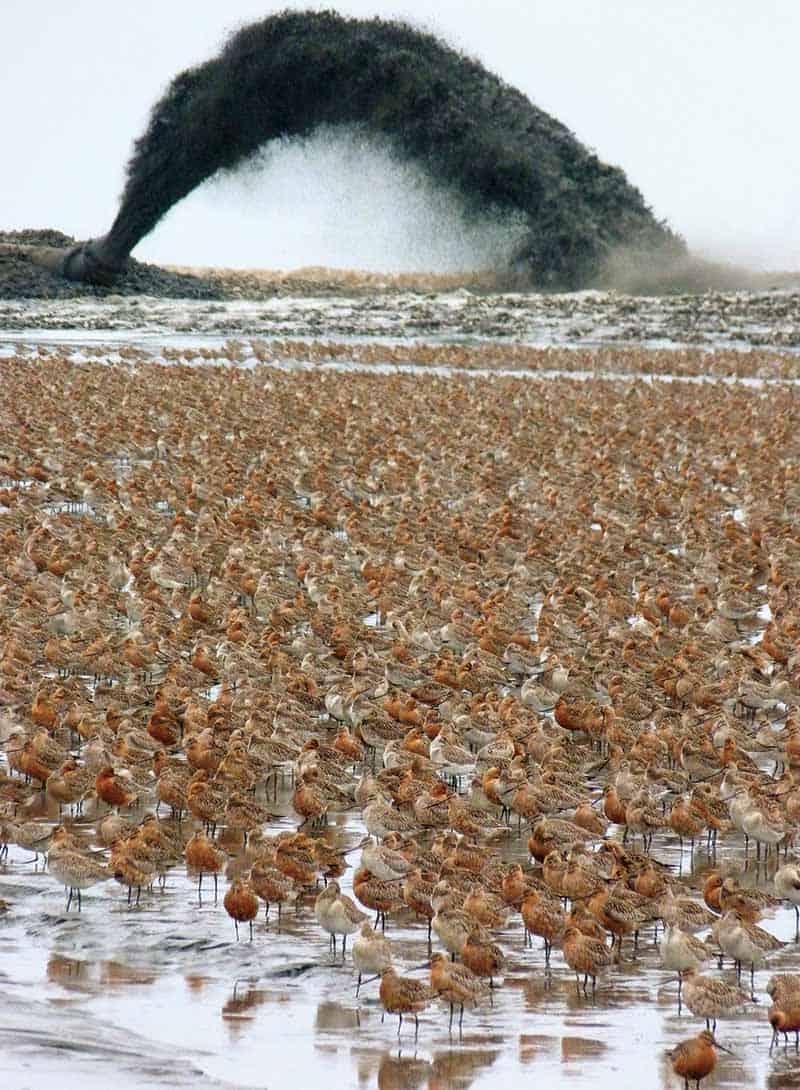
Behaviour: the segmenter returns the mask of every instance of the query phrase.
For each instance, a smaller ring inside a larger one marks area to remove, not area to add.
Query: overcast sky
[[[325,5],[353,15],[401,16],[424,26],[478,59],[563,122],[604,160],[621,166],[660,218],[666,218],[698,252],[770,268],[800,268],[800,143],[796,133],[800,97],[800,2],[796,0],[485,0],[398,0],[391,4],[352,1]],[[113,221],[130,147],[160,92],[178,70],[212,56],[235,26],[285,8],[310,8],[309,3],[276,5],[245,0],[0,0],[3,58],[0,68],[0,228],[56,227],[82,238],[102,233]],[[317,144],[310,149],[286,148],[255,178],[202,187],[175,209],[135,251],[137,257],[165,262],[291,267],[307,264],[394,268],[460,263],[459,229],[411,172],[398,172],[377,153],[359,161],[358,149]]]

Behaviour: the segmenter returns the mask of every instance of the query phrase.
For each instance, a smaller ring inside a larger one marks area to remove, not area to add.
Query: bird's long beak
[[[727,769],[723,766],[718,770],[712,773],[705,777],[700,778],[691,781],[691,785],[706,782],[724,774]]]
[[[368,843],[367,838],[361,842],[342,852],[343,855],[346,855],[363,848]]]
[[[733,1051],[728,1048],[720,1043],[715,1037],[713,1041],[714,1046],[732,1056],[736,1055]]]
[[[365,985],[376,980],[380,979],[380,974],[377,974],[365,979],[361,981],[361,986]]]

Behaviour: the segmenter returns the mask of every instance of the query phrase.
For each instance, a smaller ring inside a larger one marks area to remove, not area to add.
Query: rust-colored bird
[[[253,938],[253,924],[258,912],[258,898],[249,883],[243,879],[236,879],[226,892],[223,901],[226,912],[234,921],[237,943],[239,939],[239,923],[248,922],[251,942]]]
[[[711,1031],[705,1029],[695,1037],[682,1042],[675,1047],[670,1054],[673,1071],[684,1080],[684,1090],[688,1090],[691,1079],[695,1081],[697,1090],[699,1090],[700,1082],[714,1070],[718,1061],[717,1050],[730,1051],[718,1042]]]
[[[123,778],[117,775],[111,766],[106,766],[95,776],[95,790],[98,797],[109,806],[117,810],[131,806],[138,801],[138,796],[135,792],[128,789]]]

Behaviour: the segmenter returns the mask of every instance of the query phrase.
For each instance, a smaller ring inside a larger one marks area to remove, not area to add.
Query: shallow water
[[[509,956],[506,973],[489,1006],[465,1012],[463,1034],[449,1033],[447,1009],[433,1006],[421,1016],[418,1039],[409,1024],[398,1041],[395,1017],[382,1022],[376,982],[365,986],[357,1000],[351,960],[333,962],[324,934],[314,922],[312,898],[268,924],[259,916],[253,942],[237,940],[220,898],[215,905],[210,879],[199,906],[196,886],[179,867],[169,873],[166,891],[143,895],[139,907],[128,908],[125,892],[113,882],[84,893],[82,912],[64,913],[63,889],[15,847],[0,872],[0,895],[12,905],[0,922],[0,1045],[0,1085],[23,1088],[53,1077],[65,1088],[136,1087],[278,1087],[293,1079],[298,1086],[454,1087],[524,1086],[533,1078],[547,1086],[610,1087],[634,1064],[642,1087],[675,1084],[665,1052],[703,1026],[685,1010],[677,1015],[675,983],[661,967],[651,931],[642,935],[637,957],[626,939],[623,962],[599,982],[595,1001],[576,994],[574,979],[556,950],[550,975],[545,972],[540,939],[525,951],[519,915],[497,937]],[[718,1037],[737,1054],[718,1065],[715,1086],[787,1086],[800,1061],[781,1046],[771,1056],[764,987],[772,972],[797,969],[793,910],[782,910],[764,925],[789,945],[755,976],[760,1008],[719,1022]],[[427,955],[426,930],[406,913],[390,919],[387,931],[403,969],[423,963]],[[340,815],[321,835],[340,846],[353,846],[363,833],[357,814]],[[688,846],[681,854],[674,836],[655,838],[652,854],[687,875],[693,861]],[[695,851],[693,873],[699,881],[711,862],[705,852]],[[508,858],[525,858],[525,836],[509,842]],[[288,815],[269,831],[294,826]],[[720,852],[717,862],[744,863]]]
[[[800,292],[785,291],[646,297],[595,291],[549,295],[522,293],[483,295],[463,289],[455,292],[423,294],[400,292],[318,297],[279,296],[263,302],[242,301],[208,302],[112,296],[104,300],[0,300],[0,328],[18,334],[28,329],[39,339],[45,331],[73,331],[70,336],[113,341],[122,333],[136,333],[138,340],[151,346],[166,335],[178,334],[188,343],[207,343],[213,337],[313,338],[358,341],[397,338],[412,343],[513,343],[530,346],[614,346],[740,348],[762,347],[800,351]]]

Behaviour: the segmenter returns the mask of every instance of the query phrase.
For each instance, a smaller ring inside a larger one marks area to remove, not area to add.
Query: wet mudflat
[[[551,973],[546,973],[540,939],[525,951],[520,917],[495,936],[508,955],[508,966],[492,1002],[465,1014],[463,1034],[449,1033],[447,1006],[434,1007],[422,1016],[416,1042],[412,1024],[397,1041],[397,1019],[382,1020],[375,983],[366,986],[358,999],[349,955],[344,966],[328,951],[327,938],[315,923],[311,901],[267,924],[260,914],[253,941],[235,941],[232,924],[211,891],[198,906],[196,885],[179,868],[171,872],[165,891],[144,895],[138,908],[128,909],[125,892],[112,885],[85,896],[82,913],[65,914],[63,891],[43,870],[35,873],[17,848],[0,874],[0,895],[13,905],[0,924],[3,975],[0,1073],[7,1087],[36,1087],[52,1079],[65,1087],[140,1086],[279,1086],[293,1078],[297,1085],[333,1084],[383,1088],[425,1087],[520,1086],[533,1077],[549,1085],[612,1086],[635,1064],[641,1086],[675,1085],[665,1052],[703,1026],[685,1010],[678,1016],[675,976],[662,969],[651,931],[642,935],[636,958],[627,943],[621,962],[600,985],[594,1002],[576,994],[575,979],[555,951]],[[792,1047],[769,1052],[771,1037],[764,986],[771,972],[797,971],[798,948],[792,943],[755,977],[759,1007],[720,1023],[717,1036],[736,1053],[719,1065],[714,1086],[791,1086],[799,1063]],[[387,931],[404,966],[420,965],[427,956],[426,932],[407,915],[390,920]],[[349,814],[319,835],[345,847],[358,843],[363,827]],[[653,855],[687,874],[692,855],[667,838],[653,846]],[[789,942],[794,938],[794,913],[783,909],[767,924],[772,933]],[[699,883],[714,861],[697,850],[691,877]],[[525,859],[524,837],[508,846],[508,858]],[[277,828],[297,825],[289,816]],[[770,887],[761,870],[759,885]],[[724,979],[736,980],[730,967]]]
[[[485,294],[463,288],[453,291],[426,292],[396,291],[347,293],[346,286],[340,294],[320,294],[280,295],[261,301],[192,301],[134,296],[60,300],[0,300],[0,328],[7,330],[66,330],[104,332],[113,338],[120,332],[141,332],[151,343],[170,334],[218,337],[300,338],[304,340],[381,339],[428,345],[489,342],[503,350],[508,346],[619,346],[798,349],[800,345],[800,294],[796,289],[649,297],[597,291],[547,295],[531,293]]]
[[[273,368],[267,333],[250,332],[245,348],[177,331],[153,352],[141,348],[141,331],[101,328],[94,339],[74,331],[61,346],[26,335],[2,338],[4,376],[20,390],[42,384],[4,439],[0,530],[6,537],[3,745],[18,726],[33,733],[32,706],[39,694],[59,706],[54,736],[74,703],[94,726],[66,736],[69,749],[88,764],[93,737],[121,768],[148,720],[163,673],[143,671],[121,656],[125,638],[173,650],[175,685],[207,716],[226,680],[237,682],[229,719],[243,731],[261,702],[271,726],[301,693],[285,686],[305,674],[319,687],[297,733],[330,744],[341,726],[322,697],[351,692],[362,667],[353,656],[360,646],[382,666],[358,692],[359,715],[383,704],[384,654],[397,642],[407,647],[422,680],[459,661],[465,686],[439,705],[440,720],[485,716],[504,699],[557,745],[577,750],[591,769],[571,773],[593,803],[620,772],[620,761],[657,720],[679,756],[686,740],[707,737],[706,760],[719,760],[729,736],[769,775],[786,754],[797,697],[792,638],[792,593],[797,396],[794,385],[687,386],[601,378],[580,385],[560,377],[464,376],[452,368],[492,365],[487,353],[450,358],[452,374],[387,373],[369,359],[354,372],[331,374],[323,364],[348,361],[346,344],[295,371],[284,343]],[[0,1080],[10,1087],[282,1086],[475,1087],[502,1085],[678,1085],[664,1053],[704,1024],[676,1004],[675,974],[661,969],[651,925],[600,982],[594,1001],[578,993],[558,949],[547,974],[540,939],[526,951],[519,912],[491,933],[508,958],[491,1003],[465,1013],[463,1033],[448,1031],[448,1007],[435,1003],[397,1039],[397,1018],[382,1019],[375,982],[355,997],[355,972],[332,957],[307,892],[277,920],[259,913],[253,942],[236,942],[232,923],[206,878],[201,902],[182,861],[130,908],[126,888],[113,880],[83,892],[82,912],[66,911],[63,886],[13,842],[0,878]],[[534,712],[500,647],[465,653],[476,633],[453,635],[452,603],[436,580],[422,594],[409,585],[408,568],[422,585],[434,554],[419,555],[419,540],[446,558],[437,575],[452,588],[507,589],[507,612],[549,674],[561,662],[600,714],[566,732],[550,708]],[[754,978],[757,1003],[720,1022],[717,1035],[736,1055],[723,1058],[708,1085],[791,1087],[800,1062],[782,1043],[770,1055],[767,979],[799,967],[794,911],[780,906],[759,923],[787,943]],[[666,828],[655,831],[650,851],[700,904],[705,876],[716,867],[771,892],[776,859],[757,867],[738,830],[728,827],[711,857],[702,838],[694,853]],[[427,958],[426,927],[401,908],[387,922],[397,964],[405,973]],[[288,780],[258,785],[255,797],[277,815],[263,830],[270,838],[298,827]],[[366,830],[356,805],[310,834],[344,850],[358,844]],[[36,783],[2,813],[53,826],[59,813]],[[261,589],[249,607],[234,590],[240,551],[259,570]],[[528,862],[528,821],[519,836],[513,831],[492,849],[503,862]],[[89,792],[75,827],[99,850],[95,820],[107,811]],[[376,594],[360,568],[389,556],[400,575]],[[246,645],[259,649],[249,664],[235,655],[230,612],[245,605]],[[793,356],[772,351],[757,359],[759,376],[793,377]],[[664,372],[662,357],[640,349],[615,365],[642,374]],[[134,822],[155,808],[155,775],[136,772],[142,800],[128,812]],[[667,671],[631,692],[614,681],[622,673],[641,678],[649,655]],[[216,678],[188,663],[200,642],[217,653]],[[186,621],[187,602],[199,589],[215,620]],[[733,593],[747,598],[739,628],[725,629]],[[132,578],[108,582],[110,558],[118,552]],[[361,628],[345,638],[311,607]],[[233,866],[243,845],[228,832],[221,839]],[[596,580],[619,570],[614,603]],[[111,705],[132,723],[106,731]],[[299,594],[308,616],[282,617]],[[314,340],[295,314],[290,332]],[[356,460],[365,436],[373,446],[365,463]],[[675,799],[651,783],[666,812]],[[569,352],[548,362],[570,369]],[[352,864],[340,881],[352,892]],[[727,959],[722,978],[737,979]]]

